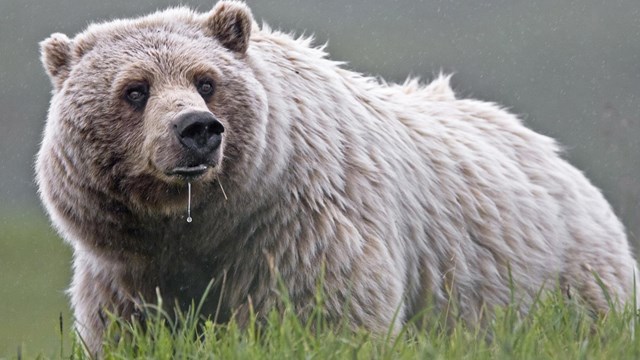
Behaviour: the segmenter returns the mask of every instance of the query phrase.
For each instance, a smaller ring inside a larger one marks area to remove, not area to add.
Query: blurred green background
[[[298,33],[315,33],[318,45],[329,40],[328,49],[333,59],[348,61],[347,68],[401,82],[410,74],[428,79],[441,70],[455,73],[453,84],[458,94],[501,103],[522,116],[529,127],[556,138],[565,146],[566,156],[602,189],[627,227],[630,239],[637,248],[640,226],[638,212],[640,205],[640,5],[637,0],[493,0],[489,1],[415,0],[396,1],[374,0],[337,1],[287,0],[262,1],[248,0],[255,17],[275,27]],[[51,86],[39,62],[38,43],[53,32],[64,32],[70,36],[84,29],[90,22],[145,14],[156,9],[177,5],[178,1],[70,0],[44,1],[26,0],[0,0],[0,186],[0,320],[0,357],[17,355],[18,347],[26,356],[38,354],[54,355],[60,352],[58,322],[61,312],[67,332],[71,323],[65,291],[70,277],[70,250],[52,231],[38,201],[33,180],[33,161],[46,115]],[[213,1],[183,0],[184,4],[205,11],[212,7]]]

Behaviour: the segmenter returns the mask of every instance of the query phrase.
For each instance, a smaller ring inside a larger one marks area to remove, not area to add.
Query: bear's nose
[[[189,112],[178,117],[174,123],[174,128],[177,136],[182,145],[191,150],[204,154],[211,153],[219,147],[221,142],[221,135],[224,131],[224,127],[210,112]]]

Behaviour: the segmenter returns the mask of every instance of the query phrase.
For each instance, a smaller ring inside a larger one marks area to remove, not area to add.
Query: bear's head
[[[38,166],[49,160],[46,156],[52,152],[69,160],[75,177],[82,177],[82,185],[105,192],[118,200],[143,209],[170,214],[184,209],[186,184],[191,181],[195,193],[202,192],[219,178],[232,173],[242,173],[264,143],[267,109],[265,91],[246,62],[250,56],[248,49],[253,20],[249,9],[241,2],[221,1],[207,14],[196,14],[185,8],[172,9],[135,20],[120,20],[94,25],[72,39],[62,34],[54,34],[41,43],[42,61],[54,87],[54,91]]]

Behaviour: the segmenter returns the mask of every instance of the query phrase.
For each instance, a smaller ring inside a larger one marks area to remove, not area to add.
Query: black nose
[[[210,112],[191,112],[182,115],[175,120],[174,127],[179,141],[187,148],[202,154],[211,153],[219,147],[221,142],[221,134],[225,131],[223,126]]]

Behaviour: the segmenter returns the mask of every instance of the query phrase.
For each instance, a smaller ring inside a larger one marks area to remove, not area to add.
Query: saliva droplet
[[[187,219],[186,219],[188,223],[191,223],[193,219],[192,220],[191,213],[191,184],[192,183],[188,182],[188,214]]]

